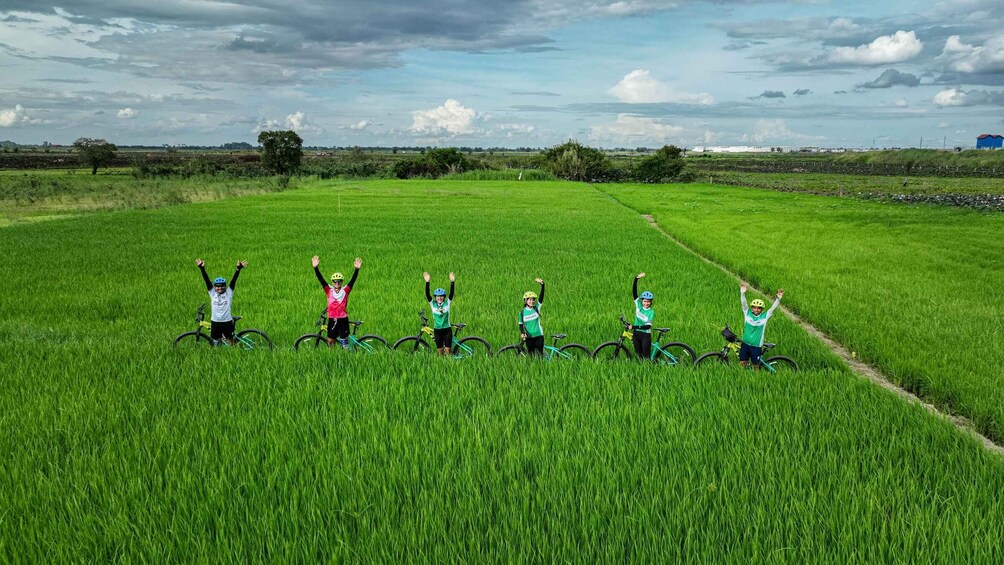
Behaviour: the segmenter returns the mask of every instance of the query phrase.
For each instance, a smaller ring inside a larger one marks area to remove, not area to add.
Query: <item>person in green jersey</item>
[[[634,277],[632,288],[632,294],[634,298],[635,316],[632,325],[632,339],[635,352],[640,360],[647,360],[651,358],[651,351],[652,343],[651,330],[655,314],[652,305],[655,296],[650,291],[643,291],[639,297],[638,288],[638,281],[647,275],[643,272]]]
[[[744,327],[741,346],[739,353],[740,364],[745,368],[751,361],[755,367],[759,367],[762,348],[764,342],[765,326],[779,305],[784,293],[783,289],[777,290],[776,299],[768,310],[764,311],[765,303],[759,299],[754,299],[748,306],[746,298],[747,285],[743,282],[740,287],[741,293],[741,305],[744,317]]]
[[[523,294],[524,305],[519,314],[519,328],[521,340],[525,342],[527,353],[531,355],[542,356],[544,351],[544,337],[542,329],[540,310],[544,300],[545,282],[540,278],[534,279],[540,286],[539,296],[530,290]]]
[[[423,275],[425,282],[425,291],[426,297],[432,311],[434,322],[434,339],[438,354],[442,356],[449,355],[453,341],[453,331],[450,319],[451,304],[454,296],[455,282],[455,276],[453,272],[449,273],[450,287],[448,295],[445,289],[438,288],[430,294],[430,274],[426,271]]]

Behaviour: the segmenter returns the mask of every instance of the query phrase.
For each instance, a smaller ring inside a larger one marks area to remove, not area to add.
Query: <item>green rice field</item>
[[[701,186],[601,187],[561,182],[445,181],[303,181],[296,190],[150,209],[119,210],[0,228],[0,279],[6,283],[0,305],[0,447],[0,560],[11,562],[125,561],[546,562],[999,562],[1004,555],[1004,459],[946,421],[855,375],[821,343],[779,313],[766,332],[803,370],[773,375],[731,367],[700,368],[513,358],[454,360],[390,352],[293,351],[295,337],[309,332],[326,302],[309,263],[319,254],[322,273],[350,272],[354,256],[364,261],[349,304],[350,316],[390,341],[419,331],[418,311],[425,305],[423,270],[443,287],[451,270],[458,276],[453,319],[497,346],[515,342],[521,294],[545,279],[544,329],[591,347],[620,335],[619,315],[631,314],[631,277],[644,270],[643,287],[655,293],[656,323],[701,353],[722,347],[721,326],[741,327],[738,281],[663,237],[640,216],[649,212],[668,231],[770,292],[784,287],[786,304],[909,386],[908,372],[932,385],[917,392],[970,417],[989,433],[999,421],[999,377],[983,354],[1002,350],[999,336],[977,337],[999,315],[1000,290],[982,291],[981,280],[998,280],[1001,263],[984,237],[1001,237],[1001,222],[990,214],[810,197]],[[205,258],[210,276],[231,276],[236,260],[250,261],[237,284],[234,313],[273,336],[275,350],[171,349],[173,336],[194,328],[194,309],[207,299],[194,258]],[[859,234],[866,249],[894,252],[876,257],[859,252],[848,279],[833,279],[831,264]],[[950,351],[916,345],[949,334],[956,336]],[[917,303],[937,305],[948,298],[953,306],[918,317]],[[814,255],[806,242],[817,229],[830,236]],[[742,249],[752,245],[769,261],[747,262]],[[848,316],[827,316],[832,303]],[[867,317],[868,300],[883,315]],[[899,235],[890,247],[884,227]]]

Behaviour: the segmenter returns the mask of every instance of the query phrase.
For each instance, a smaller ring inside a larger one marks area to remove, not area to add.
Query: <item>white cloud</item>
[[[412,111],[413,123],[410,131],[417,133],[428,133],[439,134],[444,133],[453,135],[460,134],[469,134],[475,131],[474,122],[478,115],[476,111],[463,105],[455,99],[448,99],[442,106],[428,110]]]
[[[923,44],[913,31],[907,32],[901,30],[892,35],[880,36],[870,43],[856,47],[838,47],[831,54],[829,58],[830,62],[868,65],[873,65],[902,62],[917,56],[923,48]]]
[[[653,118],[634,116],[626,114],[620,114],[614,122],[591,127],[590,138],[596,140],[625,143],[651,143],[662,144],[668,142],[672,138],[678,137],[685,133],[685,128],[665,123]]]
[[[138,116],[139,112],[131,108],[120,109],[117,113],[117,117],[121,119],[132,119]]]
[[[609,92],[622,102],[629,103],[663,103],[670,102],[688,104],[710,105],[714,103],[713,97],[705,93],[689,93],[677,91],[672,85],[652,77],[648,70],[636,69],[624,76]]]
[[[365,119],[345,127],[349,129],[354,130],[363,130],[372,125],[370,121]]]
[[[1004,34],[999,34],[988,39],[982,45],[978,46],[963,43],[958,35],[951,36],[947,39],[941,56],[947,63],[948,68],[953,71],[964,73],[973,73],[996,72],[1004,71]]]
[[[536,127],[533,125],[521,123],[505,123],[496,125],[491,131],[486,132],[486,135],[500,135],[506,138],[524,137],[532,134],[536,131]]]
[[[895,107],[901,108],[905,108],[909,107],[909,103],[908,102],[905,98],[903,98],[893,101],[892,105]]]
[[[980,105],[1004,105],[1004,91],[997,91],[977,90],[967,91],[957,88],[951,88],[940,91],[934,96],[933,101],[936,105],[943,108],[948,107],[964,107]]]
[[[324,132],[321,128],[310,124],[305,114],[301,110],[287,116],[283,122],[272,119],[266,119],[261,121],[252,129],[252,133],[259,133],[262,131],[266,131],[282,129],[295,131],[299,134],[318,134]]]
[[[740,140],[744,142],[751,142],[760,144],[794,140],[803,141],[820,141],[826,138],[822,136],[813,136],[799,133],[792,131],[783,119],[761,119],[756,121],[753,133],[741,135]]]
[[[10,127],[22,124],[40,123],[40,120],[34,120],[28,116],[22,105],[16,104],[14,108],[0,111],[0,127]]]

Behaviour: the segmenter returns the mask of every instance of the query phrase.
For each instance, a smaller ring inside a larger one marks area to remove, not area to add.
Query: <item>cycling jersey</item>
[[[204,265],[199,267],[209,295],[211,307],[211,322],[230,322],[233,318],[231,310],[233,297],[235,286],[241,270],[241,266],[238,266],[228,285],[223,293],[217,292],[209,278]]]
[[[520,313],[520,325],[526,335],[530,337],[540,337],[543,335],[540,312],[541,305],[538,305],[533,308],[524,307]]]
[[[654,318],[655,313],[653,308],[645,309],[642,305],[642,299],[640,299],[637,288],[639,279],[635,276],[632,286],[632,294],[634,298],[635,308],[635,317],[632,326],[635,331],[646,333],[650,333]]]
[[[327,315],[329,319],[348,318],[347,310],[348,298],[359,272],[356,268],[348,283],[340,288],[337,292],[331,287],[320,273],[319,268],[314,267],[315,274],[321,285],[327,297]]]
[[[765,327],[767,323],[780,303],[781,299],[777,298],[769,309],[762,311],[759,315],[755,315],[749,310],[744,290],[741,293],[741,304],[744,317],[744,327],[742,341],[748,345],[756,347],[762,347],[764,340]]]
[[[449,294],[444,300],[443,304],[439,305],[429,291],[429,282],[426,282],[426,296],[432,312],[434,320],[434,329],[447,329],[451,327],[450,316],[450,310],[454,292],[454,282],[451,281]]]

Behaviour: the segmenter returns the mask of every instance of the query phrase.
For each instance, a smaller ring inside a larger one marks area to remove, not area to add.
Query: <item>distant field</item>
[[[597,187],[563,182],[415,181],[310,181],[293,191],[143,210],[124,210],[0,229],[0,274],[6,290],[0,302],[4,471],[0,476],[0,555],[6,561],[327,561],[762,562],[999,562],[1004,556],[1004,461],[952,426],[853,375],[824,346],[781,315],[771,321],[767,335],[806,370],[776,377],[750,371],[504,359],[463,362],[402,355],[297,354],[290,346],[297,335],[310,331],[324,300],[308,260],[320,253],[323,272],[349,271],[353,256],[364,260],[349,311],[371,331],[392,339],[418,332],[418,311],[425,306],[421,273],[428,269],[436,286],[457,272],[454,318],[497,345],[515,341],[518,299],[538,275],[547,281],[544,329],[592,346],[620,334],[617,316],[630,312],[630,278],[639,270],[656,296],[657,321],[700,351],[721,347],[721,324],[740,325],[737,281],[660,236],[638,213],[650,208],[662,225],[724,262],[745,252],[761,218],[775,227],[754,247],[759,264],[779,266],[763,273],[738,260],[736,267],[768,290],[784,285],[788,303],[815,320],[827,309],[822,298],[880,328],[887,321],[861,313],[857,268],[883,276],[894,259],[909,270],[928,253],[952,277],[874,291],[888,320],[906,320],[955,291],[942,320],[957,323],[947,312],[979,314],[966,323],[977,328],[991,321],[994,306],[973,310],[975,277],[994,275],[1001,264],[991,255],[974,264],[970,248],[999,216],[776,193],[750,200],[751,191],[718,187]],[[171,351],[170,338],[193,325],[192,312],[207,297],[193,260],[206,258],[210,273],[230,276],[236,259],[249,259],[234,300],[241,327],[260,326],[276,339],[276,351]],[[870,258],[867,249],[854,254],[850,283],[829,286],[826,257],[853,226],[866,231],[861,245],[885,245],[884,230],[898,229],[902,255]],[[998,345],[993,338],[962,347],[916,351],[921,366],[955,358],[971,383],[987,366],[976,356]],[[899,350],[897,335],[841,331],[836,323],[824,326],[871,356]],[[902,334],[902,351],[939,330],[929,324]],[[801,237],[820,233],[820,259],[803,252]],[[738,210],[762,210],[753,221]]]
[[[1004,215],[941,207],[882,204],[843,199],[701,185],[666,187],[611,185],[602,189],[641,213],[652,214],[660,226],[689,245],[761,286],[791,288],[788,305],[910,390],[948,409],[971,418],[984,433],[1004,441],[1004,376],[999,359],[1004,343],[1000,327],[1004,312],[1004,288],[995,281],[1004,280]]]

